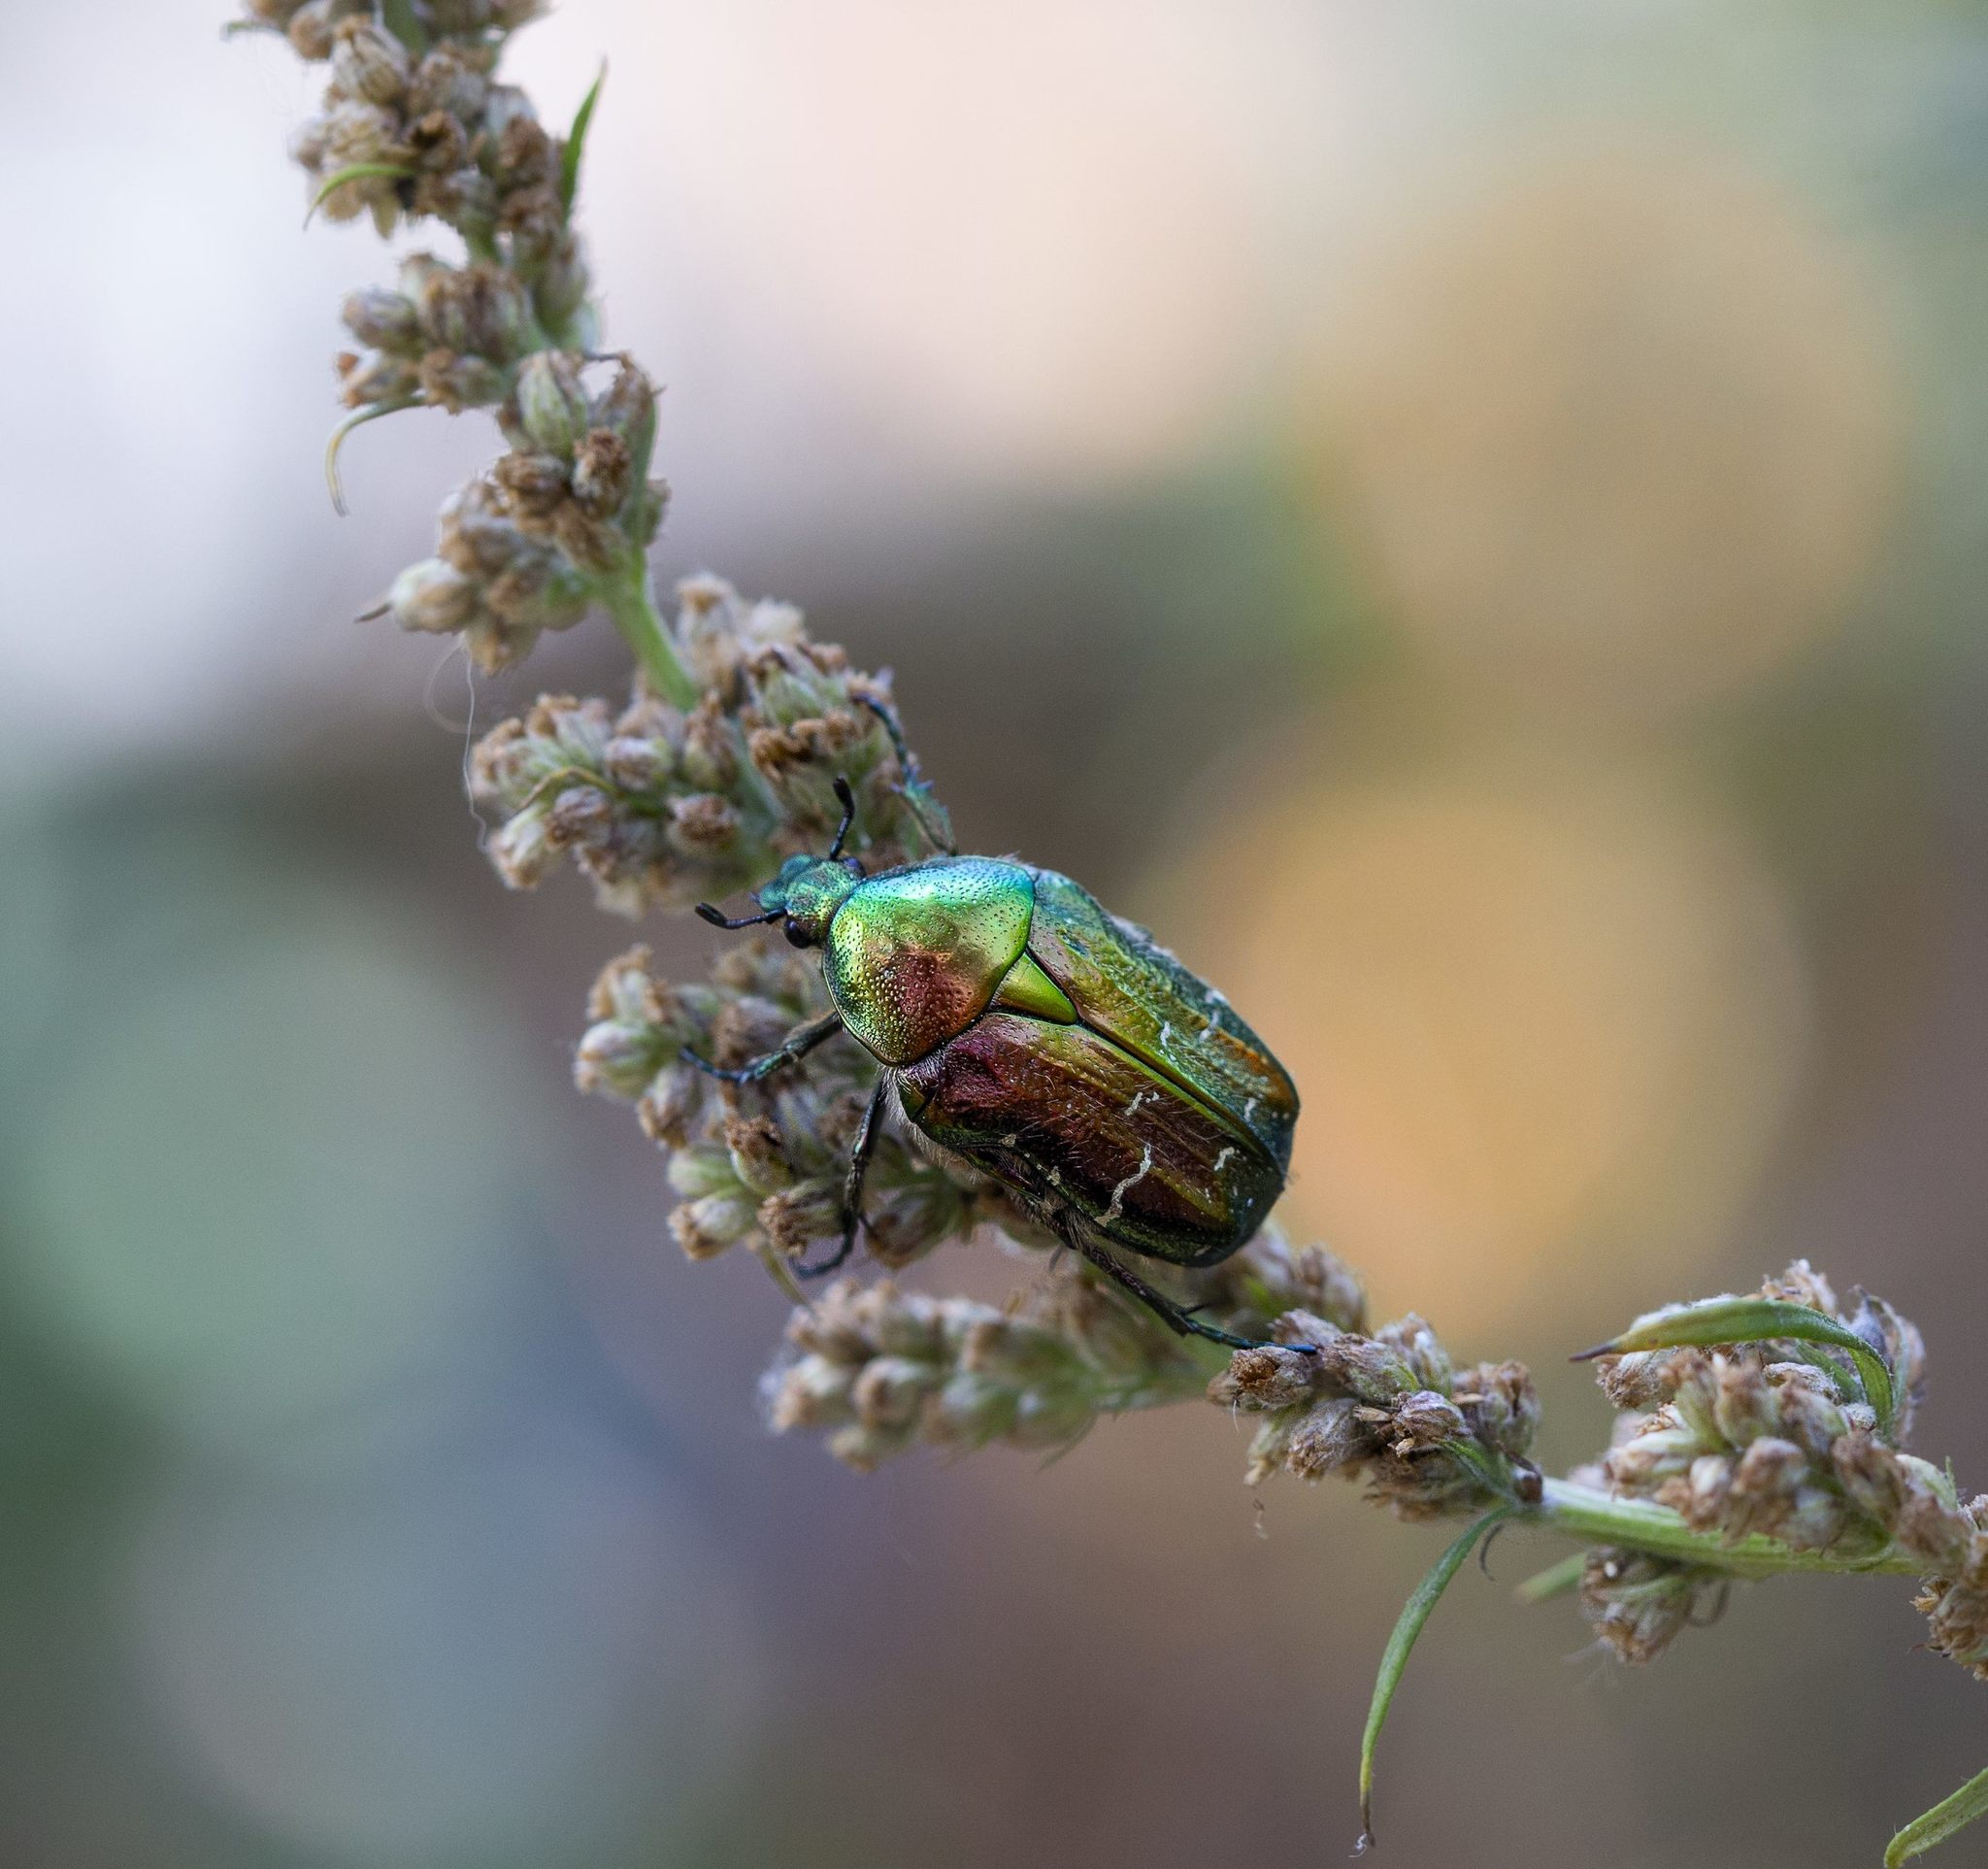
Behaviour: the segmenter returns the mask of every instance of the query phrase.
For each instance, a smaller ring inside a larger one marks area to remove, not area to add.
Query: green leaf
[[[563,210],[570,217],[577,196],[583,150],[591,121],[607,72],[605,60],[594,82],[581,101],[562,150],[559,196]]]
[[[312,197],[305,219],[307,227],[318,208],[336,189],[352,182],[374,178],[411,179],[413,172],[400,165],[375,162],[349,164],[326,178]]]
[[[1988,1770],[1984,1772],[1900,1831],[1891,1841],[1884,1857],[1885,1869],[1895,1869],[1958,1833],[1962,1829],[1988,1812]]]
[[[1529,1605],[1541,1604],[1572,1592],[1579,1587],[1585,1574],[1587,1552],[1576,1552],[1515,1585],[1514,1594],[1519,1600]]]
[[[1473,1523],[1437,1560],[1405,1606],[1383,1652],[1362,1742],[1359,1786],[1362,1830],[1358,1848],[1363,1851],[1375,1841],[1372,1820],[1372,1796],[1375,1750],[1395,1693],[1412,1649],[1438,1601],[1481,1537],[1518,1508],[1509,1505],[1498,1507]]]
[[[324,475],[335,512],[342,517],[347,514],[339,469],[339,456],[346,438],[358,426],[407,408],[419,406],[417,398],[405,401],[368,405],[338,422],[328,441],[324,460]]]
[[[415,12],[411,0],[381,0],[381,11],[383,23],[416,58],[422,55],[431,48],[430,36]]]
[[[1585,1361],[1604,1355],[1679,1347],[1708,1347],[1783,1339],[1826,1344],[1849,1352],[1882,1431],[1891,1427],[1896,1404],[1891,1371],[1872,1348],[1838,1318],[1806,1306],[1757,1297],[1725,1296],[1668,1308],[1640,1317],[1618,1338],[1578,1353],[1573,1360]]]

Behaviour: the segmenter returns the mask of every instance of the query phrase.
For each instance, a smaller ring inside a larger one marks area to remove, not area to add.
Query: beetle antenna
[[[727,918],[719,909],[709,903],[701,902],[695,905],[695,913],[710,924],[726,930],[735,930],[775,921],[781,918],[782,911],[773,911],[737,918]]]
[[[843,808],[843,818],[825,860],[835,862],[842,857],[846,840],[853,825],[856,813],[856,804],[852,789],[845,776],[838,775],[834,782],[834,792]]]

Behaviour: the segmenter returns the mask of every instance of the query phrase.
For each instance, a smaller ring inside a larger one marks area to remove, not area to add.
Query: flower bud
[[[552,212],[563,221],[563,207],[555,190],[559,178],[559,157],[555,144],[533,115],[514,115],[504,123],[485,158],[491,174],[508,196],[544,193],[549,200]]]
[[[756,1218],[751,1199],[740,1195],[712,1194],[681,1204],[672,1212],[669,1222],[672,1234],[686,1256],[696,1261],[715,1256],[751,1231]]]
[[[871,1430],[907,1430],[913,1426],[935,1375],[929,1366],[904,1358],[882,1355],[870,1360],[854,1384],[850,1396],[859,1420]]]
[[[681,756],[682,775],[690,784],[715,792],[725,792],[736,783],[740,772],[735,726],[727,715],[718,693],[709,691],[686,718]]]
[[[646,472],[656,425],[656,392],[647,376],[624,353],[619,359],[615,373],[592,406],[592,424],[612,432],[625,444],[638,475]]]
[[[588,1027],[577,1049],[574,1069],[575,1085],[583,1093],[609,1095],[631,1101],[641,1097],[654,1080],[664,1053],[664,1043],[655,1027],[617,1020],[602,1020]]]
[[[804,1258],[812,1243],[841,1235],[842,1224],[840,1177],[833,1181],[804,1182],[766,1197],[759,1206],[756,1221],[778,1250],[792,1259]]]
[[[1445,1393],[1452,1385],[1453,1368],[1448,1354],[1426,1320],[1411,1312],[1399,1320],[1382,1326],[1375,1334],[1377,1340],[1399,1351],[1408,1363],[1419,1385]]]
[[[1761,1436],[1750,1443],[1733,1467],[1731,1484],[1719,1524],[1726,1537],[1736,1540],[1754,1532],[1775,1536],[1792,1512],[1810,1468],[1805,1452],[1792,1443],[1773,1436]]]
[[[529,264],[537,312],[546,328],[579,345],[589,346],[596,341],[597,323],[587,305],[590,281],[581,247],[570,228],[563,228]]]
[[[970,1204],[967,1194],[942,1173],[920,1173],[901,1186],[888,1187],[869,1198],[865,1232],[870,1256],[888,1268],[899,1269],[914,1261],[943,1241],[966,1229]]]
[[[1779,1424],[1773,1395],[1758,1364],[1721,1356],[1712,1358],[1713,1392],[1711,1414],[1717,1432],[1733,1446],[1743,1449],[1762,1436],[1773,1432]]]
[[[1647,1351],[1602,1357],[1595,1364],[1597,1380],[1609,1401],[1619,1410],[1635,1412],[1650,1411],[1670,1401],[1675,1392],[1682,1370],[1673,1350]]]
[[[1965,1576],[1934,1578],[1914,1600],[1914,1606],[1929,1619],[1931,1645],[1936,1652],[1971,1670],[1979,1680],[1988,1681],[1988,1581],[1977,1575],[1982,1566],[1977,1558]]]
[[[1342,1470],[1365,1458],[1373,1450],[1373,1438],[1357,1418],[1357,1405],[1346,1397],[1318,1402],[1293,1423],[1286,1439],[1284,1458],[1287,1469],[1299,1479],[1314,1483]]]
[[[572,495],[588,514],[605,519],[624,505],[634,483],[628,445],[618,436],[604,428],[591,429],[579,445],[572,474]]]
[[[638,1118],[646,1135],[662,1147],[680,1150],[688,1138],[690,1122],[703,1105],[707,1079],[693,1067],[679,1062],[665,1065],[638,1102]]]
[[[562,557],[552,552],[517,557],[486,584],[481,596],[486,609],[514,628],[534,630],[569,628],[587,615],[594,588],[586,578]]]
[[[417,118],[439,111],[466,122],[481,117],[489,89],[488,80],[469,63],[459,49],[444,43],[428,50],[411,76],[404,104],[407,114]]]
[[[424,345],[415,304],[401,292],[374,285],[348,294],[341,310],[342,321],[361,345],[410,357],[417,357]]]
[[[457,268],[431,262],[417,270],[411,269],[412,295],[423,332],[430,346],[457,352],[484,353],[481,325],[487,318],[481,301],[495,296],[504,289],[490,284],[489,276],[505,277],[500,270],[480,265]],[[516,282],[508,282],[514,293]]]
[[[598,787],[587,784],[565,786],[555,794],[547,813],[547,834],[560,849],[592,846],[612,838],[615,822],[613,804]]]
[[[324,114],[322,166],[331,173],[355,165],[376,164],[398,167],[410,166],[410,152],[400,141],[400,121],[395,113],[356,99],[338,102]],[[390,191],[393,178],[365,178],[343,185],[324,200],[320,211],[333,219],[349,218],[383,187]]]
[[[439,348],[426,352],[419,363],[419,380],[422,398],[431,406],[445,409],[451,414],[460,414],[469,408],[487,407],[502,400],[506,386],[505,373],[481,357],[463,355]]]
[[[625,791],[638,793],[658,790],[670,779],[672,770],[672,752],[667,741],[618,732],[604,751],[604,764],[608,775],[618,787]]]
[[[733,1169],[742,1185],[762,1197],[791,1185],[795,1172],[783,1150],[779,1130],[769,1118],[763,1117],[733,1117],[726,1119],[723,1134]]]
[[[402,100],[413,69],[408,52],[396,37],[365,17],[348,17],[341,21],[334,32],[331,60],[334,84],[348,96],[381,106],[391,106]]]
[[[348,408],[383,407],[408,402],[419,391],[420,382],[417,369],[401,356],[376,350],[360,353],[341,352],[336,359],[341,400]]]
[[[1640,1664],[1653,1660],[1692,1619],[1699,1597],[1717,1585],[1706,1573],[1660,1559],[1614,1550],[1600,1550],[1589,1553],[1580,1592],[1580,1610],[1602,1638],[1623,1661]]]
[[[570,471],[566,461],[559,453],[514,451],[499,457],[491,469],[491,480],[502,493],[507,510],[523,518],[543,518],[550,515],[569,495]]]
[[[818,1356],[808,1356],[771,1372],[764,1391],[768,1422],[777,1433],[803,1429],[817,1430],[845,1425],[853,1418],[853,1370]]]
[[[334,51],[334,30],[341,19],[369,11],[369,0],[309,0],[308,4],[297,9],[289,19],[287,32],[291,45],[301,57],[314,62],[329,59]]]
[[[514,889],[534,888],[550,871],[557,861],[558,850],[547,835],[546,816],[542,807],[532,806],[513,816],[490,837],[487,854],[506,885]]]
[[[521,426],[536,447],[562,459],[570,459],[588,427],[587,402],[580,379],[578,359],[565,351],[537,351],[526,357],[519,368],[514,395]]]
[[[1319,1361],[1327,1379],[1339,1388],[1360,1400],[1375,1404],[1388,1402],[1398,1395],[1420,1386],[1416,1371],[1399,1350],[1379,1340],[1342,1335],[1328,1340],[1321,1346]]]
[[[1459,1374],[1452,1392],[1473,1436],[1489,1448],[1512,1457],[1524,1456],[1530,1450],[1540,1421],[1541,1406],[1531,1374],[1523,1363],[1508,1361],[1497,1364],[1481,1364]]]
[[[1450,1399],[1431,1390],[1417,1390],[1397,1402],[1390,1426],[1395,1453],[1404,1457],[1468,1437],[1463,1414]]]
[[[417,192],[416,203],[426,212],[443,213],[445,204],[469,211],[479,220],[494,218],[497,204],[494,186],[480,172],[468,166],[469,142],[460,120],[448,113],[434,110],[414,119],[404,135],[414,167],[419,172],[426,191]],[[436,184],[458,175],[470,180],[449,183],[438,192]]]
[[[428,633],[451,633],[466,626],[479,611],[478,588],[471,579],[437,557],[408,566],[395,580],[388,596],[389,609],[403,628]]]
[[[1316,1397],[1322,1374],[1318,1358],[1276,1346],[1262,1346],[1235,1351],[1228,1366],[1208,1385],[1209,1399],[1218,1405],[1261,1411],[1276,1410],[1309,1403]]]
[[[711,861],[722,855],[736,844],[741,828],[740,814],[730,801],[714,793],[693,793],[671,798],[668,837],[671,846],[692,860]]]

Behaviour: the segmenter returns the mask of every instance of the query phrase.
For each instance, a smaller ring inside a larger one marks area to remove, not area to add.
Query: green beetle
[[[1010,1188],[1031,1213],[1180,1331],[1240,1348],[1251,1342],[1204,1322],[1140,1279],[1115,1254],[1123,1251],[1184,1267],[1208,1267],[1233,1254],[1256,1233],[1284,1187],[1299,1102],[1291,1078],[1225,999],[1134,925],[1110,915],[1070,878],[1012,860],[948,854],[872,876],[844,851],[856,808],[846,780],[835,783],[844,819],[826,857],[792,856],[755,896],[761,913],[731,919],[707,903],[697,913],[720,928],[779,922],[790,944],[819,950],[833,1010],[796,1030],[779,1049],[732,1071],[685,1051],[697,1067],[736,1083],[759,1082],[846,1029],[882,1066],[852,1149],[844,1200],[844,1238],[832,1258],[797,1270],[817,1277],[844,1263],[861,1224],[862,1181],[890,1099],[936,1149]]]

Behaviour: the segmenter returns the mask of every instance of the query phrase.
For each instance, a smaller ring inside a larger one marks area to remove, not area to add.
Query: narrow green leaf
[[[1604,1355],[1687,1346],[1707,1347],[1782,1339],[1827,1344],[1849,1352],[1882,1430],[1891,1426],[1895,1405],[1892,1375],[1882,1358],[1842,1321],[1806,1306],[1756,1297],[1724,1296],[1668,1308],[1638,1318],[1626,1332],[1608,1342],[1578,1353],[1573,1360],[1583,1361]]]
[[[1408,1600],[1389,1639],[1378,1671],[1362,1742],[1359,1786],[1362,1830],[1358,1848],[1363,1851],[1375,1841],[1372,1820],[1372,1796],[1375,1749],[1395,1693],[1414,1645],[1441,1596],[1483,1535],[1517,1509],[1509,1505],[1498,1507],[1473,1523],[1438,1559]]]
[[[339,456],[346,438],[360,425],[407,408],[418,406],[417,399],[369,405],[348,416],[337,424],[328,440],[324,460],[324,475],[335,512],[342,517],[347,514],[339,469]]]
[[[563,211],[570,217],[577,197],[583,150],[593,115],[607,73],[607,66],[604,60],[597,77],[580,105],[562,150],[559,195]]]
[[[1587,1555],[1584,1552],[1574,1553],[1515,1585],[1514,1596],[1528,1605],[1541,1604],[1572,1592],[1579,1586],[1585,1573]]]
[[[374,178],[409,179],[413,172],[400,165],[375,162],[349,164],[326,178],[312,197],[305,219],[306,227],[319,207],[336,189],[352,182]]]
[[[415,12],[411,0],[381,0],[381,12],[383,24],[417,57],[423,55],[431,47],[430,36]]]
[[[1895,1869],[1958,1833],[1963,1828],[1988,1813],[1988,1770],[1984,1772],[1900,1831],[1891,1841],[1884,1857],[1885,1869]]]

